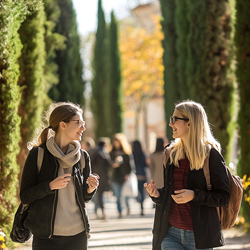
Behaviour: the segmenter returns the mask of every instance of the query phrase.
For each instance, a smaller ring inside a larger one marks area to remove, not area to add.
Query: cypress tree
[[[20,101],[20,88],[18,84],[19,71],[18,60],[21,54],[22,46],[18,31],[21,25],[29,11],[29,9],[38,8],[41,2],[37,1],[20,0],[20,1],[7,0],[0,2],[0,59],[0,111],[0,189],[0,226],[6,234],[9,234],[11,228],[13,217],[13,213],[15,212],[17,203],[16,193],[18,184],[18,178],[19,168],[16,162],[16,157],[19,152],[20,128],[19,128],[21,120],[18,114],[18,109]]]
[[[96,138],[103,136],[107,136],[108,134],[106,129],[107,127],[107,120],[108,116],[107,109],[107,66],[107,56],[106,33],[106,23],[101,0],[98,0],[98,20],[97,29],[95,37],[96,38],[94,48],[94,52],[92,64],[93,73],[92,88],[91,106],[95,123],[95,134]]]
[[[56,24],[59,22],[60,13],[60,9],[58,5],[57,0],[45,0],[44,3],[44,7],[46,15],[46,19],[44,24],[45,30],[44,38],[45,42],[46,56],[46,62],[44,66],[44,76],[46,93],[59,82],[58,70],[58,66],[55,60],[56,55],[55,51],[58,50],[57,51],[65,49],[65,45],[66,37],[56,32],[55,31]],[[58,98],[54,98],[55,100]],[[58,95],[55,96],[58,97]]]
[[[177,38],[175,20],[175,13],[176,5],[175,0],[170,0],[166,1],[164,0],[160,0],[162,15],[162,19],[161,24],[162,26],[162,30],[164,34],[164,38],[162,44],[164,50],[163,57],[163,63],[165,68],[164,71],[164,93],[165,105],[164,103],[165,111],[165,117],[167,122],[166,125],[166,134],[168,139],[171,140],[172,136],[172,130],[169,128],[168,123],[169,117],[173,114],[174,108],[175,103],[180,99],[180,92],[178,82],[177,73],[178,75],[177,66],[177,55],[176,46]]]
[[[110,136],[115,135],[113,134],[122,132],[122,91],[121,78],[120,55],[118,37],[118,31],[117,22],[113,10],[111,13],[111,21],[109,31],[109,79],[108,83],[109,95],[108,101],[109,101],[109,122],[111,129]]]
[[[187,17],[187,5],[186,0],[176,0],[175,16],[175,20],[176,32],[178,38],[176,42],[177,61],[177,65],[176,66],[178,74],[177,75],[179,90],[180,99],[184,100],[189,98],[189,90],[187,84],[187,74],[186,70],[187,52],[187,38],[189,30],[189,23]]]
[[[189,32],[187,40],[187,46],[188,50],[187,59],[187,82],[190,92],[190,98],[204,105],[209,118],[209,122],[214,125],[213,130],[214,135],[220,142],[224,150],[228,149],[230,136],[228,130],[228,126],[231,119],[231,110],[233,90],[232,78],[227,76],[230,72],[231,58],[231,52],[232,46],[230,41],[231,35],[231,30],[230,7],[229,2],[225,0],[221,1],[207,0],[209,1],[197,0],[198,1],[186,0],[189,25]],[[227,157],[226,152],[223,152],[225,157]]]
[[[21,41],[23,46],[19,60],[20,70],[19,84],[22,90],[22,96],[19,108],[19,114],[22,118],[21,123],[21,131],[20,152],[18,158],[18,162],[22,170],[28,152],[27,147],[27,143],[31,138],[36,130],[39,126],[42,120],[42,113],[44,109],[44,104],[46,99],[44,75],[45,57],[46,56],[45,49],[44,36],[45,28],[44,30],[45,17],[44,6],[42,5],[38,10],[27,16],[26,20],[22,24],[19,30]]]
[[[49,91],[49,95],[53,100],[58,101],[71,101],[83,105],[84,103],[83,92],[85,83],[82,78],[83,70],[83,64],[81,59],[80,50],[80,39],[77,31],[76,16],[71,0],[57,0],[57,3],[60,8],[60,17],[56,27],[54,31],[62,35],[66,38],[65,46],[65,50],[56,51],[56,57],[55,62],[57,63],[58,67],[59,83],[55,86]]]
[[[237,67],[236,74],[238,82],[239,98],[239,112],[238,116],[239,132],[239,146],[240,152],[238,164],[238,173],[242,178],[245,174],[250,178],[250,155],[249,151],[250,145],[250,104],[249,100],[250,92],[250,75],[249,71],[250,67],[250,37],[249,26],[250,22],[249,9],[250,5],[248,1],[242,0],[236,0],[236,15],[235,38],[236,49]],[[246,222],[249,226],[250,220],[250,214],[249,203],[245,201],[243,196],[241,208],[242,208],[242,214]],[[245,193],[249,192],[249,188],[245,192]]]

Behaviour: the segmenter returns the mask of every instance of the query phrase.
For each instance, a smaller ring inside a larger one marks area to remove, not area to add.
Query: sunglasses
[[[169,123],[174,125],[177,120],[181,120],[188,121],[190,120],[187,118],[182,118],[174,116],[171,116],[169,122]]]
[[[77,120],[69,120],[72,121],[77,121],[77,124],[79,128],[86,126],[85,125],[85,121]]]

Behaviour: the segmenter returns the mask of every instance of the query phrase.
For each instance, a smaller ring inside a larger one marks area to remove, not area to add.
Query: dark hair
[[[155,152],[163,152],[164,150],[164,142],[163,138],[157,138],[156,143],[156,147]]]
[[[133,154],[135,157],[139,157],[145,154],[143,153],[140,141],[136,140],[132,142],[132,150]]]

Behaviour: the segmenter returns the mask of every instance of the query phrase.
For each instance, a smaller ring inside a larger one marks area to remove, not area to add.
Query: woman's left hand
[[[185,189],[180,189],[182,190],[177,190],[173,192],[176,194],[172,195],[171,195],[174,201],[178,204],[184,204],[194,199],[194,192],[193,190]]]
[[[88,178],[86,182],[89,186],[88,190],[87,188],[87,193],[89,194],[93,192],[98,186],[99,185],[99,181],[100,177],[96,174],[91,174]]]

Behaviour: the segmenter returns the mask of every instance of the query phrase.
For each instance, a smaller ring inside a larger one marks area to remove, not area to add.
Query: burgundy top
[[[178,204],[173,200],[172,199],[171,206],[169,216],[169,223],[173,226],[180,229],[189,230],[193,230],[193,227],[191,214],[191,210],[189,202],[184,204]],[[187,189],[187,180],[188,174],[190,167],[190,163],[188,159],[189,158],[187,158],[179,160],[179,167],[174,167],[173,174],[173,184],[174,191],[183,189]]]

